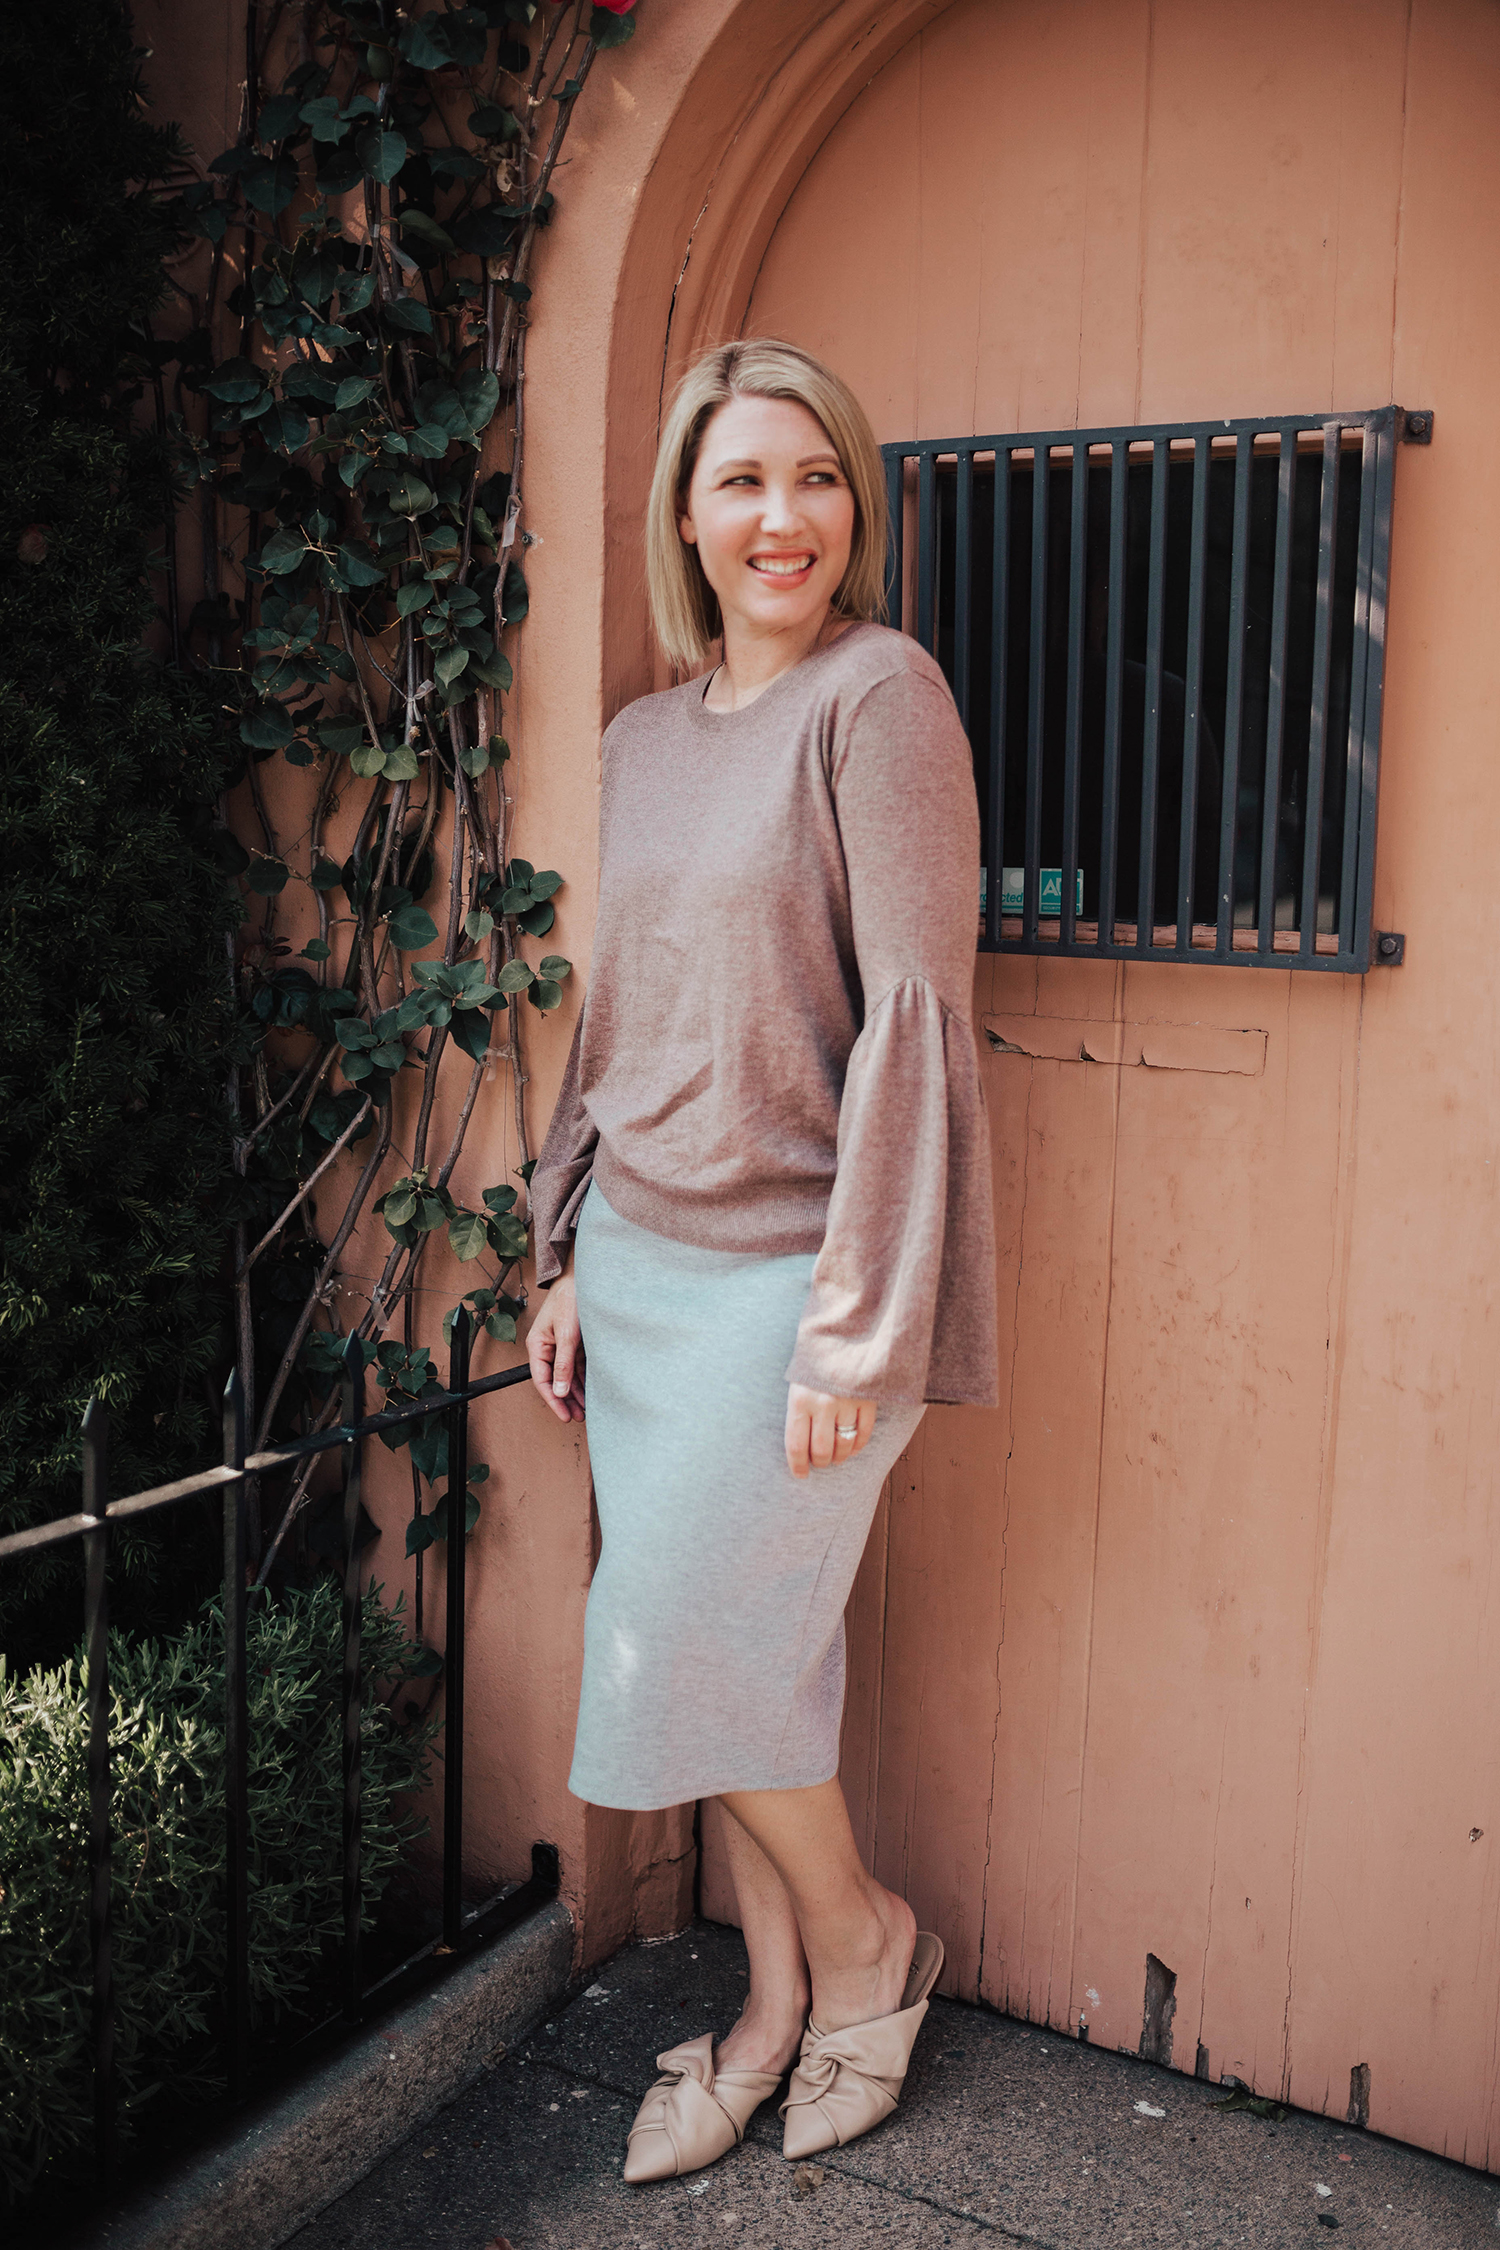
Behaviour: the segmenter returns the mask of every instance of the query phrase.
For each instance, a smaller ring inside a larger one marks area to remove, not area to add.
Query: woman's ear
[[[679,514],[678,519],[679,535],[683,542],[689,544],[696,544],[696,531],[691,514],[684,509]]]

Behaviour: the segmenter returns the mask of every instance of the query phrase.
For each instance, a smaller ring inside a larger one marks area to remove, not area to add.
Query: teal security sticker
[[[1060,918],[1063,886],[1062,869],[1045,867],[1039,871],[1039,917],[1044,918]],[[1001,908],[1003,914],[1021,914],[1024,903],[1024,869],[1019,867],[1003,868]],[[1075,913],[1081,915],[1083,910],[1084,878],[1082,869],[1077,869]],[[981,914],[987,910],[987,870],[981,869],[980,896]]]

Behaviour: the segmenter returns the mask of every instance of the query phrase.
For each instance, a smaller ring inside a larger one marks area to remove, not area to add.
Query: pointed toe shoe
[[[935,1935],[919,1932],[900,2009],[882,2017],[825,2034],[810,2020],[786,2100],[780,2105],[784,2123],[783,2154],[795,2162],[845,2144],[874,2128],[895,2110],[915,2039],[928,2008],[928,1998],[944,1963],[944,1947]]]
[[[638,2184],[694,2172],[716,2161],[741,2141],[753,2111],[777,2089],[782,2074],[736,2069],[714,2070],[711,2032],[659,2054],[657,2063],[662,2075],[649,2090],[630,2129],[624,2166],[625,2181]]]

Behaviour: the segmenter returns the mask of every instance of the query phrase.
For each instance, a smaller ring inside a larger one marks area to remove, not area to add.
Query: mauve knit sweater
[[[978,819],[969,747],[941,669],[911,639],[879,625],[855,624],[732,713],[705,708],[703,677],[624,708],[604,734],[599,905],[589,987],[554,1115],[530,1187],[540,1283],[555,1280],[589,1179],[624,1219],[679,1242],[746,1254],[818,1253],[787,1379],[838,1396],[994,1404],[997,1388],[991,1153],[970,1014],[978,900]]]

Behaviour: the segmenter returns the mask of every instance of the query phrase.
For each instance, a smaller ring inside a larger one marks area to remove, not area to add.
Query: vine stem
[[[320,1179],[324,1176],[351,1141],[372,1110],[371,1097],[366,1096],[354,1117],[318,1165],[243,1262],[239,1270],[239,1278],[243,1278],[263,1252],[280,1233],[296,1210],[305,1202]]]

